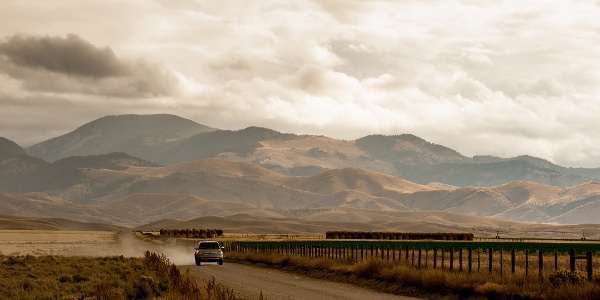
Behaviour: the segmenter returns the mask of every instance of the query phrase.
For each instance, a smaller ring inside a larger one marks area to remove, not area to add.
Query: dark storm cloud
[[[125,65],[118,60],[113,52],[109,47],[99,48],[73,34],[69,34],[65,38],[61,37],[15,35],[0,43],[0,53],[9,61],[20,66],[32,68],[41,68],[52,72],[56,72],[75,76],[98,77],[106,77],[123,75],[127,73],[127,69]]]
[[[177,80],[171,72],[159,65],[151,64],[141,60],[134,61],[123,59],[119,59],[110,47],[98,47],[71,33],[65,37],[31,36],[19,34],[5,39],[0,45],[0,72],[20,81],[23,87],[30,91],[39,91],[57,93],[69,93],[127,97],[152,97],[172,95],[176,94],[177,86]]]

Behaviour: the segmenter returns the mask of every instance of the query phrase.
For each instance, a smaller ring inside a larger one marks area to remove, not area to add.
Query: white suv
[[[219,265],[223,265],[223,247],[216,241],[201,241],[195,249],[195,261],[197,266],[200,266],[202,262],[218,262]]]

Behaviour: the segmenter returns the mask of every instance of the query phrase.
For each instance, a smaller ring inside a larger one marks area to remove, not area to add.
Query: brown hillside
[[[160,168],[155,168],[145,172],[146,175],[153,176],[165,176],[177,173],[196,173],[200,172],[209,173],[215,176],[232,177],[258,177],[269,178],[269,177],[278,178],[284,176],[278,173],[277,173],[247,162],[239,162],[216,158],[209,158],[171,165]]]
[[[107,204],[102,207],[108,208],[126,213],[133,218],[146,220],[147,223],[151,220],[170,219],[178,219],[182,220],[194,218],[201,216],[225,216],[242,213],[251,213],[254,215],[263,217],[275,217],[280,215],[269,211],[261,210],[246,204],[221,201],[210,201],[189,195],[140,194],[134,194],[121,198],[116,201]]]
[[[0,229],[6,230],[9,229],[45,230],[59,230],[82,231],[112,231],[129,230],[128,228],[124,227],[100,223],[93,223],[81,222],[59,218],[39,218],[18,216],[6,215],[0,215]]]
[[[393,164],[388,162],[377,160],[369,159],[368,154],[356,146],[356,144],[352,141],[339,140],[322,136],[301,135],[291,139],[279,139],[273,138],[260,141],[260,147],[256,148],[253,152],[243,156],[230,152],[220,154],[219,157],[237,161],[244,161],[253,162],[265,166],[278,166],[291,169],[298,166],[317,167],[322,170],[329,169],[335,169],[353,167],[370,170],[376,170],[388,174],[393,174],[396,172]]]
[[[308,191],[321,194],[332,194],[343,191],[351,190],[373,195],[387,195],[401,193],[413,193],[419,191],[427,191],[438,190],[438,188],[417,184],[392,176],[356,168],[346,168],[342,169],[328,170],[314,176],[299,178],[292,178],[286,180],[286,184],[302,190]]]
[[[506,199],[516,206],[529,202],[538,202],[538,203],[550,201],[553,199],[558,199],[558,195],[564,190],[563,188],[526,181],[515,181],[493,188],[494,190],[504,195]]]
[[[108,170],[105,163],[92,165],[77,163],[67,164],[59,162],[52,165],[56,172],[46,176],[45,180],[54,180],[55,174],[60,185],[51,185],[47,182],[36,192],[53,196],[67,203],[56,203],[37,197],[12,195],[0,199],[0,208],[11,214],[23,212],[28,216],[43,216],[62,217],[95,222],[108,220],[116,224],[137,224],[154,220],[158,217],[185,219],[208,215],[206,211],[219,216],[255,209],[255,214],[264,215],[264,210],[270,210],[276,215],[285,210],[317,209],[323,207],[374,209],[385,211],[433,210],[530,222],[572,222],[578,217],[597,223],[584,208],[595,209],[596,202],[600,200],[600,183],[590,183],[563,188],[523,181],[519,181],[494,187],[477,187],[449,188],[425,186],[384,174],[355,168],[328,170],[313,176],[303,177],[282,175],[253,164],[214,158],[210,158],[163,167],[134,165],[129,167],[120,164]],[[68,181],[59,174],[69,174]],[[10,200],[15,197],[24,199],[18,201]],[[227,207],[218,204],[227,202]]]
[[[505,196],[491,189],[474,187],[467,187],[454,190],[449,193],[441,199],[438,206],[440,210],[461,214],[466,214],[482,216],[491,216],[505,211],[514,206],[506,198]]]

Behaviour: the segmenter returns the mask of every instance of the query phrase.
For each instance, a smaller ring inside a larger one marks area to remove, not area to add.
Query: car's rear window
[[[200,249],[219,249],[219,244],[217,243],[200,243],[199,246]]]

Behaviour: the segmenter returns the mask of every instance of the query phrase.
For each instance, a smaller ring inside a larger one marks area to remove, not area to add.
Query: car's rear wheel
[[[219,265],[223,265],[223,260],[219,260],[218,263]]]
[[[201,264],[201,260],[196,259],[195,261],[197,266],[200,266]]]

